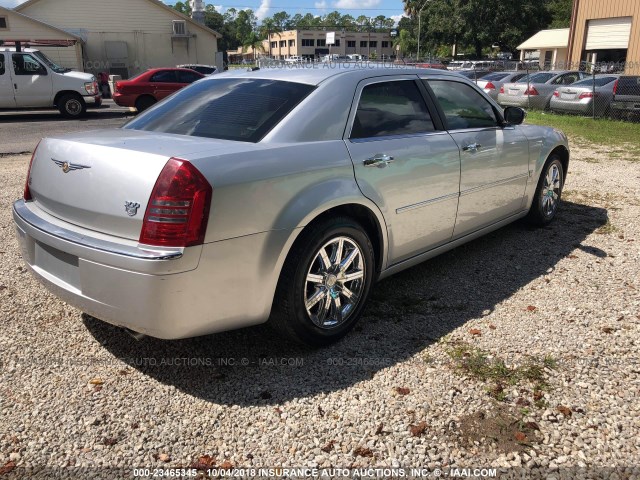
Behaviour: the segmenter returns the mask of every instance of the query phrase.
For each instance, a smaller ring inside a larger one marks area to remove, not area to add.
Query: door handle
[[[373,157],[367,159],[363,161],[364,167],[377,167],[382,168],[393,162],[395,157],[384,154],[378,154]]]
[[[481,147],[481,145],[476,143],[473,143],[463,147],[463,151],[477,152]]]

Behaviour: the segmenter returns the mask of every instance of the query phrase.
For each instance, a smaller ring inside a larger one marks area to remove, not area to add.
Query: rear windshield
[[[482,77],[482,80],[495,81],[501,80],[509,75],[508,73],[492,73]]]
[[[552,73],[537,73],[530,76],[529,83],[545,83],[558,74]]]
[[[595,82],[595,87],[601,87],[615,81],[618,77],[596,77]],[[571,84],[572,87],[577,86],[593,86],[594,82],[593,77],[588,79],[582,80]]]
[[[180,91],[156,107],[137,117],[122,128],[248,142],[258,142],[313,90],[314,86],[290,82],[259,79],[220,78],[197,82]]]

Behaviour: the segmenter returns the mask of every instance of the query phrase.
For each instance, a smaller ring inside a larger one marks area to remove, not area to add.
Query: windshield
[[[615,81],[618,77],[596,77],[595,82],[595,87],[601,87]],[[593,78],[583,80],[576,82],[571,85],[572,87],[577,86],[593,86],[594,82]]]
[[[249,142],[258,142],[313,90],[314,86],[291,82],[260,79],[219,78],[214,80],[196,82],[191,86],[181,90],[153,109],[137,117],[122,128],[128,129]]]
[[[71,71],[71,69],[62,67],[55,63],[44,54],[40,51],[34,51],[33,54],[35,56],[49,67],[53,71],[57,73],[63,73]]]

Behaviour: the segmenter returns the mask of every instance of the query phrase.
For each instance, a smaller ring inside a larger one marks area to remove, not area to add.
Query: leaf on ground
[[[469,333],[474,336],[481,336],[482,334],[481,330],[473,328],[469,330]]]
[[[530,404],[530,402],[524,398],[523,397],[519,397],[516,402],[516,405],[521,406],[529,406]]]
[[[536,391],[534,391],[533,397],[534,401],[538,401],[542,399],[544,397],[544,393],[542,391],[538,390]]]
[[[572,254],[567,257],[570,259],[576,259],[578,258],[577,255],[574,255]]]
[[[234,466],[229,460],[225,460],[219,467],[220,469],[227,470],[231,470],[235,467]]]
[[[384,424],[381,422],[376,429],[375,434],[378,435],[382,434],[383,432],[383,430]]]
[[[557,411],[561,413],[566,417],[571,417],[572,413],[571,409],[565,406],[561,405],[559,405],[556,409]]]
[[[489,324],[489,329],[494,330],[496,330],[497,327],[493,324]]]
[[[118,439],[116,438],[112,438],[104,437],[102,443],[107,446],[113,446],[117,444],[118,443]]]
[[[162,453],[156,456],[156,460],[158,460],[165,463],[170,461],[171,459],[169,455],[165,453]]]
[[[209,455],[205,455],[198,457],[198,459],[191,464],[190,468],[198,470],[206,470],[215,466],[216,462],[215,458]]]
[[[16,463],[12,461],[8,461],[8,462],[3,465],[5,466],[0,467],[0,475],[4,475],[10,473],[16,467]]]
[[[410,389],[409,388],[401,387],[395,387],[395,389],[394,389],[397,394],[402,395],[402,396],[407,395],[410,393]]]
[[[328,453],[333,449],[334,445],[336,442],[334,440],[330,440],[325,446],[321,447],[321,449],[323,452]]]
[[[602,327],[601,331],[607,334],[610,334],[614,332],[615,330],[614,328],[610,327]]]
[[[416,425],[410,425],[409,430],[411,435],[415,437],[417,437],[421,435],[425,432],[427,428],[427,424],[426,421],[422,421]]]
[[[100,378],[94,378],[89,381],[89,384],[94,385],[103,385],[104,383],[104,381]]]
[[[532,312],[537,310],[537,307],[532,305],[528,305],[530,306],[527,306],[526,310]]]
[[[373,453],[371,449],[364,447],[357,447],[353,452],[355,456],[368,457],[373,457]]]
[[[521,443],[525,442],[527,441],[527,437],[525,433],[519,431],[517,432],[516,432],[514,436],[516,440],[517,441]]]

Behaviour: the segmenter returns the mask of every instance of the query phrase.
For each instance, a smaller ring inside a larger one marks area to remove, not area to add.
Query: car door
[[[32,54],[25,52],[11,53],[12,61],[12,81],[14,88],[14,96],[17,107],[42,107],[53,106],[52,80],[46,67]]]
[[[357,87],[345,141],[353,162],[356,179],[361,191],[379,207],[385,219],[389,237],[389,263],[393,264],[411,257],[449,241],[453,233],[459,193],[460,160],[457,145],[442,128],[439,118],[430,111],[423,87],[415,76],[395,76],[363,80]]]
[[[9,54],[5,52],[0,52],[0,108],[15,108],[16,104],[15,103],[13,83],[12,84],[9,68],[8,69],[6,59]]]
[[[434,79],[426,81],[432,92],[446,122],[448,131],[460,149],[461,163],[460,198],[453,237],[458,238],[504,219],[522,210],[526,185],[529,177],[529,156],[528,141],[519,127],[504,126],[496,108],[477,88],[465,82],[452,79]]]
[[[185,85],[179,83],[176,70],[161,70],[152,75],[149,81],[151,92],[155,98],[159,101],[170,95],[184,86]]]

